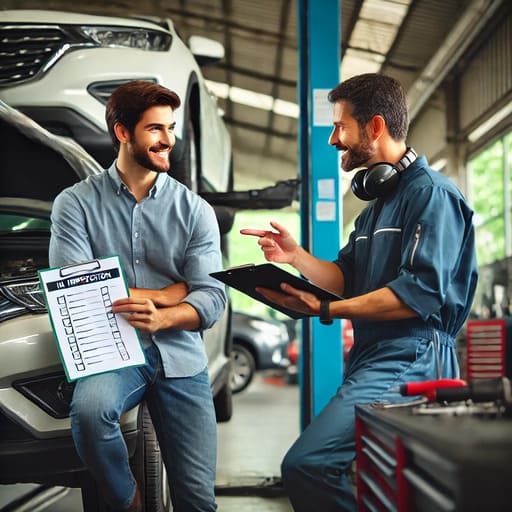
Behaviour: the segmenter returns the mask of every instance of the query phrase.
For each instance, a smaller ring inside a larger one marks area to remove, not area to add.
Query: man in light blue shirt
[[[178,95],[163,87],[147,81],[134,81],[119,87],[111,96],[106,111],[107,124],[119,157],[110,168],[63,191],[55,200],[52,215],[52,234],[50,244],[50,265],[61,266],[110,255],[119,255],[130,289],[130,297],[114,303],[113,312],[125,315],[129,323],[137,329],[146,352],[147,365],[94,376],[77,381],[71,407],[72,433],[78,453],[94,477],[106,500],[116,510],[140,510],[140,493],[130,469],[127,450],[119,425],[120,416],[142,400],[146,400],[157,435],[171,485],[174,511],[216,511],[214,491],[216,456],[216,422],[207,370],[207,359],[200,331],[210,328],[223,314],[227,302],[223,285],[208,275],[222,268],[219,229],[213,209],[205,201],[168,175],[170,152],[175,144],[174,111],[181,104]]]

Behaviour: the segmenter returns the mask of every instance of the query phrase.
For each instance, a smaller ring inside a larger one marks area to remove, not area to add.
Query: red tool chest
[[[358,507],[359,512],[395,511],[402,512],[503,512],[512,510],[512,418],[495,416],[487,411],[460,415],[461,405],[450,407],[439,405],[424,410],[428,414],[420,413],[418,408],[404,407],[386,409],[369,405],[356,406],[356,451]]]

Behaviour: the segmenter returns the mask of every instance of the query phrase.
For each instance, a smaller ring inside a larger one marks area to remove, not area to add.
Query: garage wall
[[[460,128],[466,134],[483,120],[498,109],[506,98],[510,98],[512,90],[512,15],[510,14],[492,29],[485,44],[478,48],[461,69],[460,73]]]
[[[445,149],[447,137],[447,127],[445,97],[438,92],[434,96],[428,103],[427,107],[415,118],[415,122],[410,128],[408,140],[408,144],[414,147],[419,154],[425,154],[431,163]]]
[[[462,190],[466,190],[466,180],[465,165],[469,155],[500,135],[512,129],[512,116],[508,115],[498,123],[493,123],[488,131],[477,140],[469,140],[467,135],[512,102],[512,6],[506,5],[504,9],[495,16],[479,37],[452,69],[445,80],[415,118],[410,128],[408,142],[420,152],[426,155],[431,164],[437,161],[444,160],[446,164],[442,171],[453,179]]]

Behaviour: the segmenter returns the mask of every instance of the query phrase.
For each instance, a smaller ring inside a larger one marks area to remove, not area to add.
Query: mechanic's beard
[[[167,173],[170,169],[170,162],[168,157],[165,163],[157,162],[153,160],[145,147],[140,147],[135,142],[132,146],[132,154],[133,158],[137,164],[148,170],[160,173]],[[150,148],[149,152],[152,149],[158,150],[158,148]]]
[[[362,132],[360,142],[352,147],[345,150],[342,155],[341,160],[341,166],[343,171],[348,172],[361,167],[364,167],[369,160],[374,157],[375,151],[371,146],[367,136]]]

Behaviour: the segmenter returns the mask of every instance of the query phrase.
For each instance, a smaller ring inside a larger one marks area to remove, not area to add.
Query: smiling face
[[[352,117],[349,104],[345,101],[338,101],[334,104],[333,115],[333,122],[334,126],[329,139],[329,144],[335,146],[337,150],[342,152],[341,161],[341,169],[347,172],[359,167],[368,166],[368,162],[375,156],[376,152],[367,134],[365,127],[360,127],[357,121]]]
[[[174,113],[170,106],[155,106],[146,110],[138,121],[127,145],[128,153],[138,165],[148,170],[158,172],[168,172],[170,168],[170,153],[175,144],[176,140],[174,130],[175,126]]]

